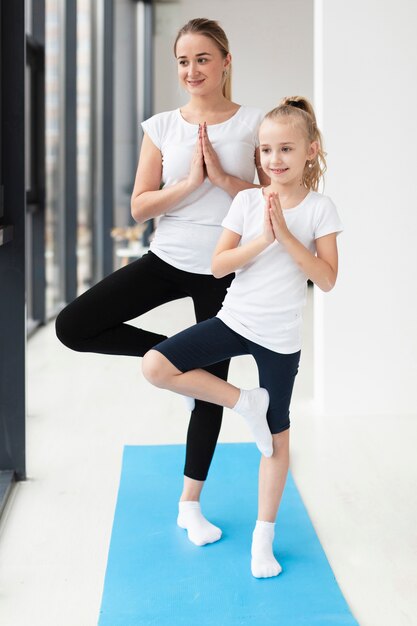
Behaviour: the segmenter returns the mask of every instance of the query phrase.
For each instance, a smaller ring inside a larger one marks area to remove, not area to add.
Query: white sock
[[[257,578],[265,578],[277,576],[282,570],[282,568],[274,556],[272,546],[274,537],[275,523],[260,521],[258,520],[254,529],[251,552],[252,555],[251,566],[252,575]]]
[[[177,524],[182,528],[187,530],[189,540],[197,546],[201,546],[218,541],[222,535],[221,529],[212,524],[205,518],[201,512],[200,503],[196,501],[179,501],[179,512],[177,520]]]
[[[191,397],[183,395],[182,396],[182,397],[184,401],[189,412],[191,412],[194,410],[195,406],[195,399]]]
[[[251,390],[247,390],[241,389],[239,399],[233,409],[244,417],[250,429],[259,450],[264,456],[269,457],[273,455],[273,442],[271,433],[267,421],[266,416],[269,404],[269,395],[267,390],[263,388],[256,388]]]

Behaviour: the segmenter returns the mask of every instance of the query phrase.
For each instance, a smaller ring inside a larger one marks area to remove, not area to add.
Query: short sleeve
[[[237,194],[233,200],[228,212],[226,216],[222,222],[222,226],[240,235],[244,234],[243,233],[244,217],[246,202],[246,195],[244,191],[242,191]]]
[[[320,203],[319,203],[315,226],[314,237],[316,239],[332,233],[338,234],[343,231],[343,226],[337,211],[336,207],[331,199],[327,196],[323,196]]]
[[[158,115],[155,115],[150,118],[142,122],[141,126],[144,132],[146,132],[156,147],[161,150],[160,124],[159,123]]]

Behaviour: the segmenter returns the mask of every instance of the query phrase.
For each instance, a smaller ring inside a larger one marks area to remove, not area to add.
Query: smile
[[[288,171],[289,168],[270,168],[270,171],[274,173],[275,174],[281,174],[287,171]]]
[[[187,80],[187,83],[191,86],[197,86],[201,85],[204,81],[204,79],[199,79],[201,80]]]

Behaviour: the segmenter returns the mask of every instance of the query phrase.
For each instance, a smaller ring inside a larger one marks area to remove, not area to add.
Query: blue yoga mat
[[[284,570],[277,578],[256,580],[250,573],[250,556],[251,536],[257,512],[257,473],[259,454],[254,444],[219,444],[217,449],[202,500],[203,509],[208,518],[223,529],[222,539],[217,543],[202,547],[195,546],[188,541],[185,531],[176,526],[177,504],[182,485],[185,446],[129,446],[125,448],[121,478],[110,547],[99,621],[99,626],[308,626],[358,626],[343,597],[291,477],[287,481],[276,528],[275,551]]]

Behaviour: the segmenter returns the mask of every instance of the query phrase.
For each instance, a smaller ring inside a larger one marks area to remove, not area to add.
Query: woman
[[[255,164],[260,165],[257,136],[263,113],[257,109],[238,105],[230,100],[230,81],[231,59],[226,35],[217,22],[201,18],[189,21],[179,32],[174,47],[180,84],[191,97],[183,108],[158,114],[143,123],[144,135],[132,197],[132,215],[139,223],[155,217],[160,218],[150,251],[141,258],[109,276],[67,306],[59,315],[56,322],[57,337],[73,350],[121,355],[141,356],[166,337],[125,323],[164,303],[189,296],[193,299],[196,321],[202,321],[214,316],[219,309],[234,275],[226,276],[219,280],[211,276],[211,257],[221,231],[221,222],[227,213],[233,198],[239,191],[254,186]],[[178,524],[187,530],[189,539],[198,546],[220,540],[221,530],[208,522],[201,512],[199,501],[217,441],[222,419],[222,407],[196,400],[189,424],[183,490],[179,505]],[[225,380],[227,376],[229,361],[225,361],[206,369]],[[268,181],[262,174],[261,184]]]

